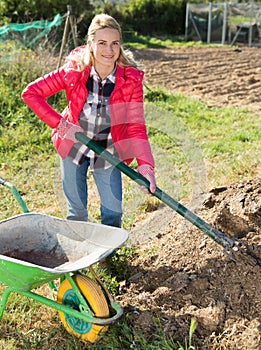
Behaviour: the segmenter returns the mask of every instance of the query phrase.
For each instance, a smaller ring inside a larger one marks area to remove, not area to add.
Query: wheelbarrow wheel
[[[77,274],[73,276],[73,278],[79,290],[87,302],[95,317],[100,317],[104,318],[109,317],[109,308],[108,303],[101,289],[91,278]],[[65,329],[70,333],[84,341],[93,342],[103,333],[107,330],[107,326],[101,326],[86,322],[69,315],[61,311],[58,311],[59,316]],[[72,307],[74,309],[79,310],[79,300],[77,297],[75,292],[66,278],[61,284],[58,290],[57,297],[57,301],[62,304]]]

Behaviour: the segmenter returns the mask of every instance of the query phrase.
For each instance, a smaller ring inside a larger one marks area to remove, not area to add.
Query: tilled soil
[[[175,93],[183,93],[188,96],[194,97],[205,102],[210,106],[217,105],[222,106],[226,105],[245,106],[261,111],[261,48],[256,48],[244,47],[240,48],[230,47],[227,48],[223,47],[203,48],[197,47],[186,48],[164,49],[153,49],[139,50],[135,52],[135,56],[143,66],[145,73],[145,81],[148,87],[157,87],[164,88],[168,91]]]
[[[234,249],[224,251],[223,247],[169,208],[164,207],[148,215],[144,221],[135,223],[133,235],[145,226],[154,227],[155,234],[137,247],[137,254],[130,263],[130,278],[121,284],[121,293],[117,298],[124,308],[130,322],[137,331],[141,331],[149,339],[160,327],[177,341],[184,345],[184,338],[188,338],[190,323],[192,318],[197,319],[197,327],[193,339],[193,344],[199,350],[259,350],[261,345],[261,178],[257,177],[251,180],[213,189],[205,196],[201,206],[195,209],[196,214],[212,226],[225,233]],[[225,105],[246,106],[257,111],[261,108],[261,51],[254,48],[181,48],[183,49],[145,50],[137,53],[144,66],[146,74],[146,83],[150,87],[163,87],[173,92],[180,92],[206,102],[210,105]]]

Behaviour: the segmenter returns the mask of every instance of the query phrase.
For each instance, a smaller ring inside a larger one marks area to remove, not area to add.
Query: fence
[[[27,23],[11,23],[4,26],[0,27],[0,42],[8,40],[16,40],[20,41],[24,45],[28,47],[32,47],[39,44],[39,39],[47,36],[54,27],[59,27],[62,22],[62,16],[59,14],[57,14],[52,21],[42,20],[41,22],[40,20]]]
[[[185,37],[186,41],[191,40],[199,40],[208,43],[218,43],[234,45],[237,42],[247,43],[250,46],[261,46],[261,3],[254,2],[244,3],[232,3],[228,2],[216,4],[210,2],[208,5],[204,4],[193,4],[187,3],[186,10],[185,33]]]

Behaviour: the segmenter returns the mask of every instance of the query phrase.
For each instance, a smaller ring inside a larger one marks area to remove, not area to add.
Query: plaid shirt
[[[79,117],[79,123],[87,136],[95,141],[112,154],[116,156],[116,151],[113,145],[110,130],[110,115],[108,106],[109,104],[109,99],[115,85],[115,75],[116,69],[102,81],[93,66],[86,84],[87,86],[88,95],[82,111]],[[91,150],[81,143],[77,142],[73,146],[68,155],[75,164],[79,165],[84,156],[90,158],[90,166],[91,170],[108,168],[112,165],[100,157],[99,157]]]

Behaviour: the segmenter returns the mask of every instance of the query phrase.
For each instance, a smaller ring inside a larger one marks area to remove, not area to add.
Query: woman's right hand
[[[150,192],[153,193],[156,191],[156,182],[155,177],[154,170],[152,166],[148,164],[143,164],[139,166],[138,167],[138,172],[147,179],[150,183]],[[148,189],[144,186],[140,186],[140,189],[144,192],[148,194],[150,194],[149,193]]]

